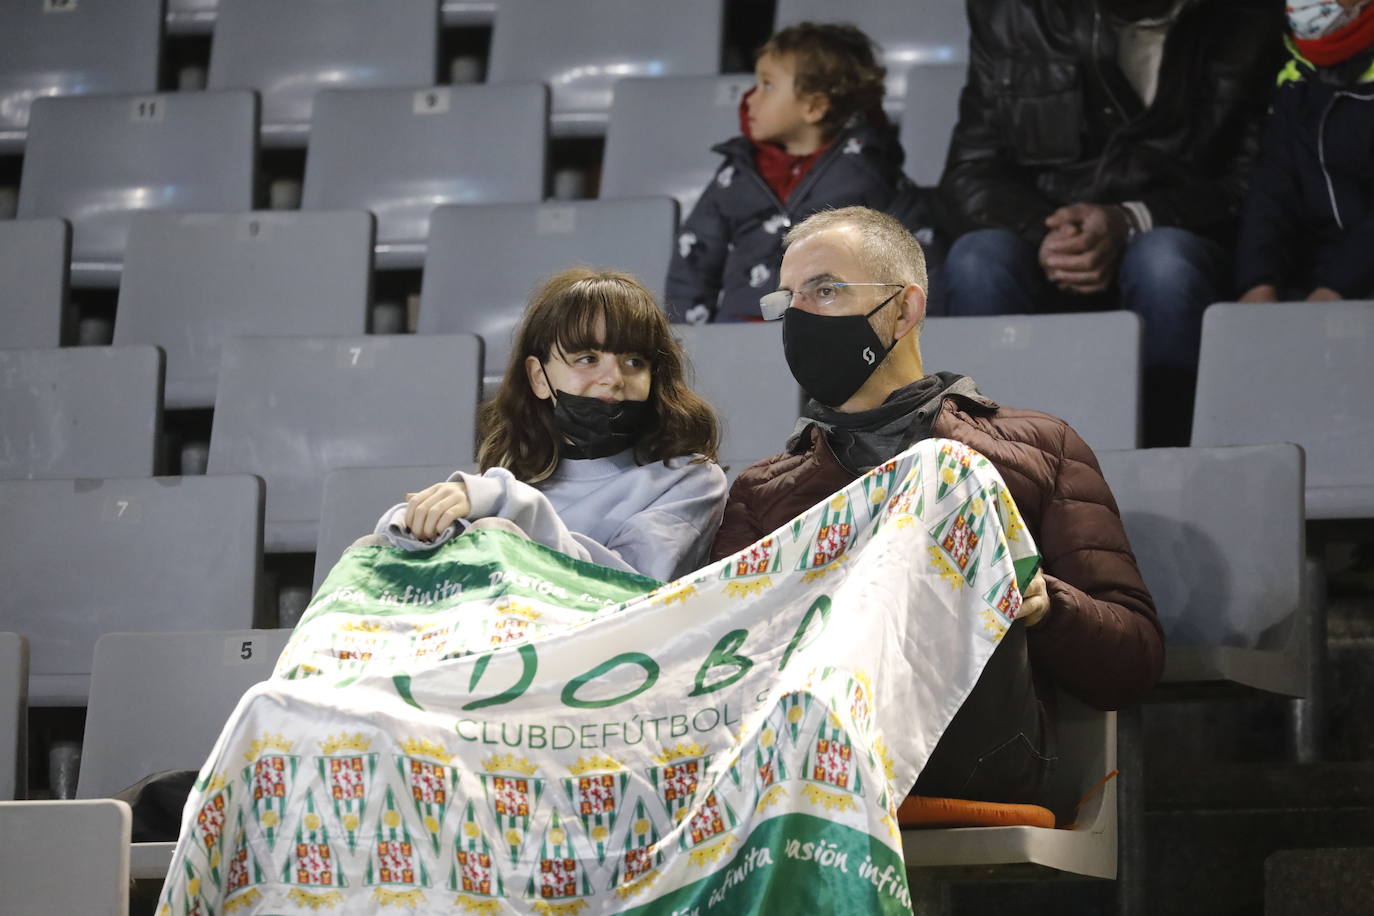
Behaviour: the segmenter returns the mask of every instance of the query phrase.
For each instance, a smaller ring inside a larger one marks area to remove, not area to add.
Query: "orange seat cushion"
[[[1055,817],[1049,810],[1041,806],[1025,804],[1003,804],[968,800],[910,795],[898,807],[898,825],[907,828],[935,828],[1028,826],[1050,828],[1055,827]]]

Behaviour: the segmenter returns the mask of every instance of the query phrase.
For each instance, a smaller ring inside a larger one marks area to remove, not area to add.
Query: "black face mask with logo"
[[[564,457],[575,459],[594,459],[616,454],[634,445],[646,430],[652,418],[652,409],[647,401],[626,400],[614,402],[606,402],[596,398],[574,395],[555,389],[545,373],[545,381],[554,396],[553,414],[556,427],[565,439],[561,452]]]
[[[794,378],[807,394],[823,405],[836,408],[854,395],[864,384],[896,344],[896,339],[886,346],[867,320],[900,295],[899,291],[881,302],[866,314],[831,316],[819,315],[791,307],[783,315],[783,340],[785,356]]]

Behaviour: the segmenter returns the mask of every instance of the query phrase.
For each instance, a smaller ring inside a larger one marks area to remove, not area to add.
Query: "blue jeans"
[[[950,249],[943,271],[947,315],[955,316],[1017,314],[1110,308],[1119,306],[1140,314],[1144,325],[1144,362],[1147,369],[1194,370],[1197,364],[1202,312],[1221,295],[1226,269],[1226,253],[1219,244],[1185,230],[1163,226],[1136,236],[1129,244],[1119,266],[1115,288],[1103,296],[1080,296],[1062,292],[1048,282],[1039,263],[1037,249],[1015,233],[999,229],[978,230],[961,236]]]

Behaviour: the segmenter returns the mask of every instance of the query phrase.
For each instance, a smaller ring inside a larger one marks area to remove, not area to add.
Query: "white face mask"
[[[1338,30],[1355,19],[1365,3],[1358,3],[1347,9],[1335,0],[1289,0],[1287,15],[1289,26],[1295,38],[1308,40],[1319,38]]]

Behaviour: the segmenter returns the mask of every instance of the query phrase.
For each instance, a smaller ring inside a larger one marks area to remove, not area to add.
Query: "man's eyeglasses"
[[[821,308],[826,308],[832,305],[840,294],[840,290],[847,287],[903,287],[905,284],[874,282],[853,282],[822,280],[811,281],[797,290],[779,290],[762,296],[759,301],[760,311],[765,321],[779,320],[794,301],[809,302]]]

